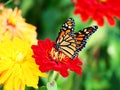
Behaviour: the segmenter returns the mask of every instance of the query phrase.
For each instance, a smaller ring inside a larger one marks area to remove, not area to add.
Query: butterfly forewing
[[[62,28],[61,28],[57,38],[56,41],[57,43],[58,39],[60,39],[62,37],[64,36],[62,35],[67,35],[69,33],[74,33],[74,19],[70,18],[62,25]]]
[[[97,26],[91,26],[93,27],[89,27],[82,29],[84,30],[81,30],[77,33],[75,33],[76,39],[79,47],[78,51],[80,51],[84,48],[86,44],[86,40],[88,39],[90,35],[94,33],[98,28]]]

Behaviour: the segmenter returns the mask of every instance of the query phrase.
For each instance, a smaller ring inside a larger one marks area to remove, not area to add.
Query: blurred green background
[[[87,42],[86,48],[85,48],[79,53],[79,57],[83,63],[83,74],[81,75],[77,75],[76,73],[70,72],[70,75],[66,78],[64,78],[60,76],[57,81],[58,89],[59,90],[120,90],[120,21],[116,19],[117,20],[116,25],[117,26],[112,27],[108,26],[107,21],[103,27],[99,27],[98,31],[93,34],[89,39]],[[30,23],[36,26],[37,28],[38,35],[38,39],[42,39],[43,40],[46,38],[50,38],[51,40],[55,40],[62,25],[67,19],[71,17],[75,19],[75,31],[77,31],[85,27],[93,25],[97,25],[96,23],[91,20],[85,23],[82,22],[79,16],[75,16],[73,13],[74,9],[74,4],[69,0],[13,0],[15,1],[9,0],[12,1],[12,2],[5,6],[7,6],[13,8],[17,6],[18,8],[22,10],[22,14],[23,16],[26,20],[26,22]],[[39,82],[39,86],[47,85],[46,84],[47,79],[42,79],[40,78]],[[26,87],[26,90],[36,90],[30,87]],[[7,2],[8,0],[0,0],[0,2]]]

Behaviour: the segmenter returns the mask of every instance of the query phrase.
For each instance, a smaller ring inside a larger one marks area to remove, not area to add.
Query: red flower
[[[111,26],[115,25],[115,21],[114,17],[116,17],[120,19],[120,1],[118,0],[73,0],[71,1],[75,3],[75,9],[74,14],[80,14],[81,16],[82,21],[86,21],[90,18],[91,18],[96,21],[97,21],[98,25],[103,26],[104,24],[104,17],[106,18]]]
[[[68,69],[70,69],[70,70],[75,72],[79,74],[81,74],[82,70],[83,69],[81,67],[82,63],[77,56],[74,60],[72,60],[66,56],[62,53],[59,53],[58,55],[58,53],[53,46],[54,44],[55,43],[49,40],[51,39],[46,39],[45,41],[41,40],[38,41],[38,45],[33,45],[32,48],[34,53],[33,57],[35,58],[36,62],[39,66],[39,68],[42,72],[46,72],[50,70],[54,70],[60,72],[60,74],[64,77],[68,76]]]

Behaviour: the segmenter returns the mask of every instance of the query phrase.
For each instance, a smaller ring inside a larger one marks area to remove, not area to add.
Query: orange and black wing
[[[59,41],[63,36],[64,35],[70,33],[74,33],[74,24],[75,26],[74,19],[73,18],[69,18],[62,26],[62,28],[61,28],[57,38],[56,40],[57,44]]]
[[[78,51],[80,51],[85,47],[86,43],[86,41],[90,36],[91,35],[98,29],[98,26],[90,26],[92,27],[83,28],[85,29],[78,31],[80,32],[75,33],[76,38],[77,42],[77,43],[79,47]]]
[[[61,28],[57,38],[56,40],[56,44],[53,46],[57,49],[56,50],[61,52],[68,56],[69,58],[74,59],[76,57],[77,53],[78,46],[77,43],[74,33],[74,20],[71,18],[69,18],[62,26],[62,28]]]

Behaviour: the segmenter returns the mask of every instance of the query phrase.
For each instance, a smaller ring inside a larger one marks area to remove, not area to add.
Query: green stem
[[[55,80],[56,81],[57,80],[59,75],[58,72],[54,71],[52,76],[51,80]]]
[[[53,72],[54,71],[49,71],[48,74],[48,83],[51,79],[51,76]]]
[[[58,72],[54,71],[50,71],[49,74],[48,78],[48,82],[51,81],[55,80],[56,81],[57,80],[59,76]]]

